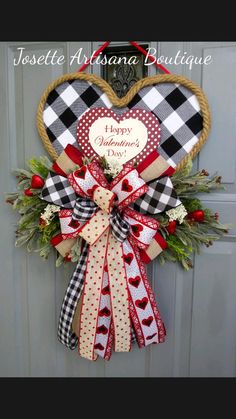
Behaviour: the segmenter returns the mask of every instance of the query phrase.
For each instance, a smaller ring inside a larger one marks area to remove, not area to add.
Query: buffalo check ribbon
[[[117,352],[130,352],[133,329],[140,348],[151,343],[164,342],[165,330],[146,273],[144,264],[156,257],[166,246],[166,242],[158,231],[159,225],[158,221],[143,213],[159,213],[165,204],[167,208],[177,206],[180,202],[175,194],[169,177],[174,171],[157,152],[153,152],[136,168],[127,163],[110,184],[105,177],[102,169],[96,160],[84,166],[82,153],[71,145],[66,147],[53,166],[54,171],[49,174],[43,189],[41,198],[61,207],[59,215],[62,232],[52,239],[52,243],[65,258],[70,260],[70,252],[78,236],[83,239],[84,247],[76,268],[68,287],[63,303],[59,323],[58,335],[61,342],[72,349],[76,346],[78,337],[80,355],[91,360],[96,360],[98,356],[109,359],[111,355],[112,344]],[[79,320],[71,331],[73,320],[79,303]],[[155,212],[153,209],[153,200],[157,201]],[[168,180],[163,187],[163,181],[166,177]],[[149,184],[150,180],[152,182],[151,195]],[[158,201],[157,194],[162,194]]]

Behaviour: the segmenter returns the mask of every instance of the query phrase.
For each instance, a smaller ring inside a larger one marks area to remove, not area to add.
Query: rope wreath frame
[[[198,141],[187,155],[179,163],[176,168],[177,171],[183,168],[187,162],[188,158],[194,159],[205,143],[209,134],[211,126],[211,116],[208,102],[204,93],[200,87],[189,79],[180,75],[166,74],[160,74],[144,78],[136,82],[123,98],[119,98],[107,82],[97,75],[84,73],[68,73],[58,78],[48,85],[41,97],[38,107],[36,118],[38,131],[45,148],[49,154],[51,158],[55,161],[59,156],[53,146],[47,134],[43,119],[43,113],[48,95],[59,85],[67,81],[78,79],[89,82],[98,86],[106,94],[113,105],[120,108],[125,107],[143,87],[160,83],[179,83],[193,92],[196,96],[200,105],[200,109],[203,119],[203,128]]]

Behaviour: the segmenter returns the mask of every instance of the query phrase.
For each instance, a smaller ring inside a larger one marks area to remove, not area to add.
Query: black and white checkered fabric
[[[41,199],[42,199],[52,204],[60,206],[66,208],[73,208],[75,204],[77,197],[73,189],[66,178],[51,172],[50,172],[45,182],[41,195]]]
[[[88,198],[77,197],[75,205],[73,210],[72,219],[84,222],[88,221],[95,213],[96,212],[98,207],[97,206],[93,201]]]
[[[178,198],[170,178],[167,175],[159,179],[147,183],[149,187],[148,191],[133,203],[133,208],[137,211],[142,213],[155,214],[163,212],[175,207],[176,207],[182,203]]]
[[[129,229],[130,227],[128,223],[124,220],[119,212],[115,209],[112,210],[110,217],[110,224],[112,228],[112,233],[115,238],[120,242],[123,242],[127,237],[129,233]]]
[[[81,253],[80,258],[71,279],[65,294],[61,309],[58,328],[58,338],[60,342],[66,346],[71,349],[75,349],[78,342],[78,338],[72,330],[72,323],[76,308],[84,286],[84,280],[86,268],[86,262],[88,251],[89,244],[85,243]]]
[[[181,85],[174,83],[161,83],[143,88],[134,97],[127,107],[122,109],[113,107],[107,96],[100,88],[86,81],[76,80],[71,80],[60,85],[50,93],[47,99],[43,115],[46,130],[54,148],[59,155],[68,144],[77,145],[76,130],[78,120],[88,109],[96,107],[105,107],[111,109],[118,114],[121,114],[129,109],[133,108],[144,109],[152,112],[159,120],[161,127],[161,141],[158,151],[167,161],[173,168],[190,152],[192,148],[197,142],[203,126],[203,122],[199,104],[197,99],[193,92]]]

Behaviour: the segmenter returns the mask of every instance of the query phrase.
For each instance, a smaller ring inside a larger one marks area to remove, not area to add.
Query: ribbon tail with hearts
[[[125,267],[129,296],[129,305],[130,313],[137,340],[140,348],[148,345],[151,343],[159,343],[164,342],[166,333],[164,325],[161,319],[159,311],[156,304],[155,298],[146,273],[146,269],[140,257],[138,250],[134,245],[131,240],[126,240],[123,244],[123,249],[124,255],[132,255],[131,259],[131,263],[126,263]]]

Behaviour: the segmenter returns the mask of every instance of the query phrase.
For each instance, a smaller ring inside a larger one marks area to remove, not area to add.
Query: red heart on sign
[[[152,151],[156,150],[160,142],[160,125],[157,117],[152,112],[142,109],[131,109],[120,116],[110,109],[102,107],[98,109],[97,107],[87,111],[80,117],[77,128],[77,140],[86,157],[92,157],[96,152],[96,156],[104,156],[108,158],[118,159],[122,165],[129,161],[133,163],[143,161]],[[115,142],[115,146],[111,145]]]
[[[133,224],[135,225],[131,225],[131,227],[133,234],[137,237],[141,236],[140,235],[140,232],[143,231],[143,226],[140,224]]]
[[[151,324],[153,320],[153,316],[149,316],[148,318],[142,320],[142,324],[149,327]]]
[[[145,309],[148,303],[148,299],[149,298],[145,297],[141,300],[139,300],[139,299],[135,301],[135,305],[139,308],[143,310]]]
[[[129,278],[129,283],[133,286],[137,288],[138,288],[139,285],[141,280],[140,276],[136,276],[135,278]]]

